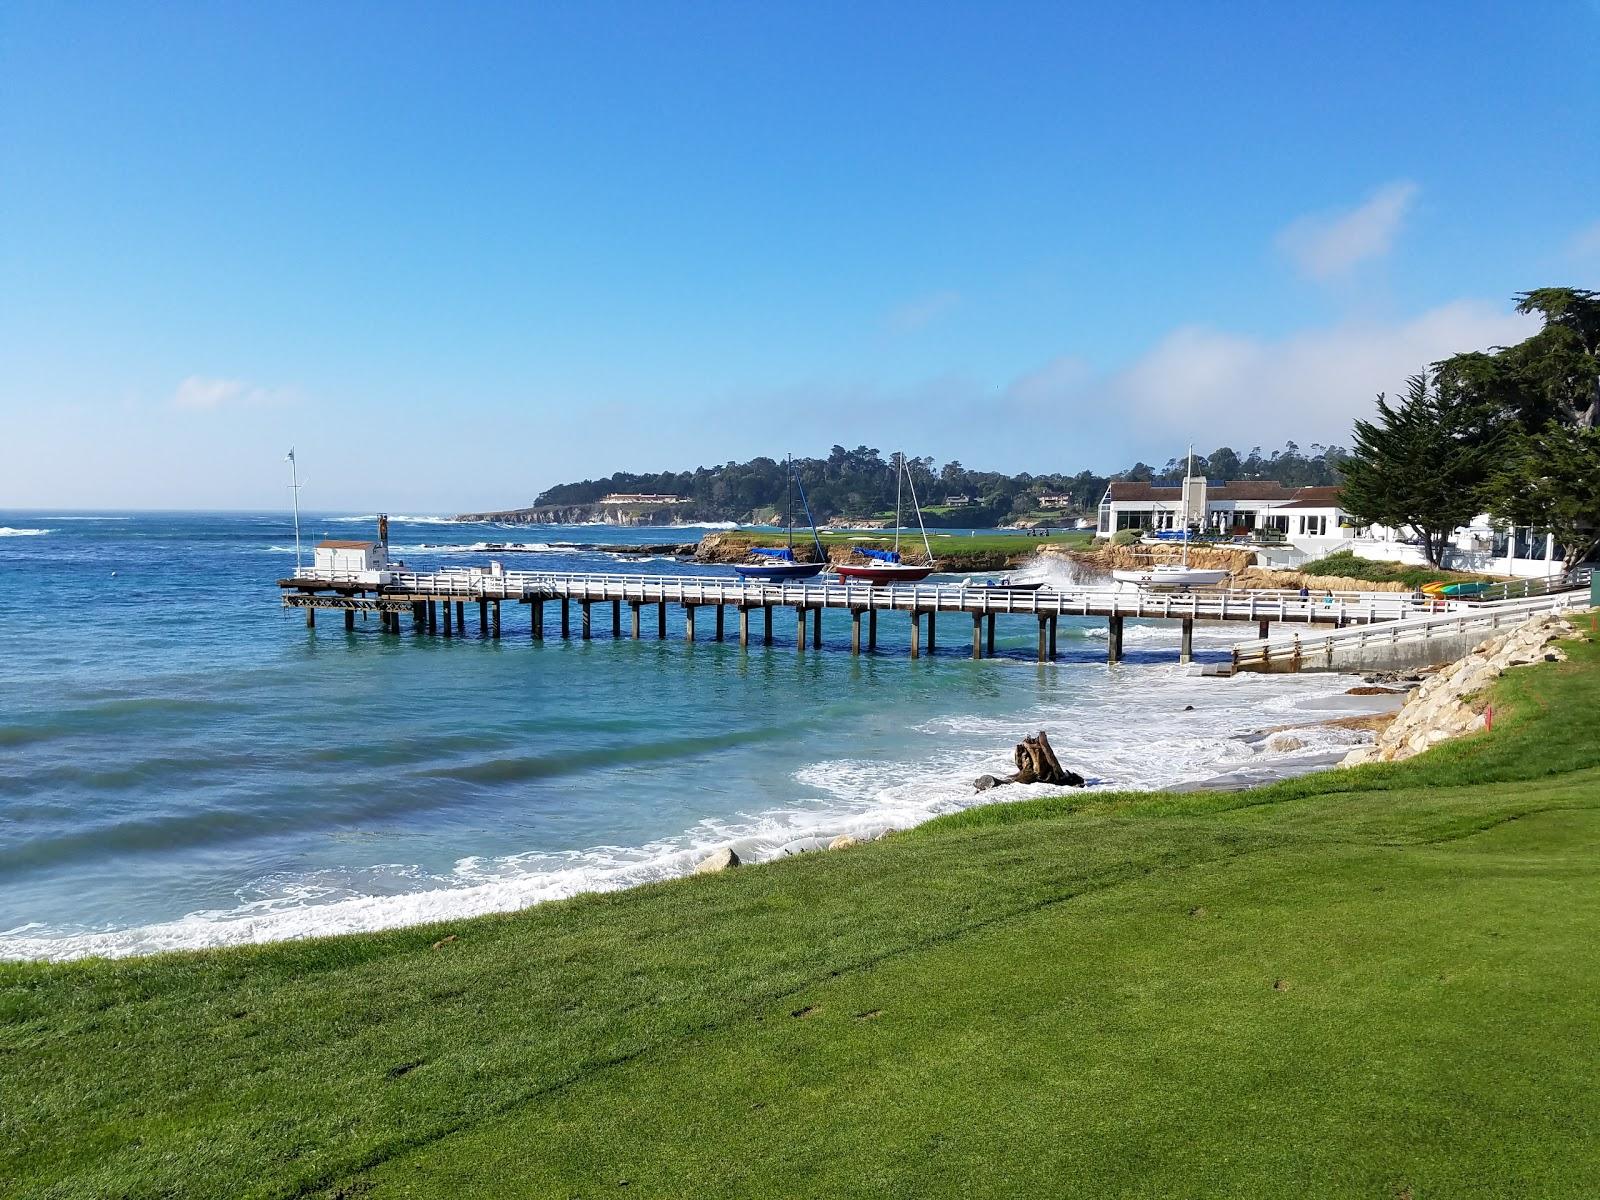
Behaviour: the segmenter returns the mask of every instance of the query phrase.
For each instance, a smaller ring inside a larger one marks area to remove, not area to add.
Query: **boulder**
[[[695,867],[693,873],[697,875],[715,873],[740,866],[741,861],[739,857],[731,847],[724,847],[715,851]]]
[[[1002,785],[1010,781],[990,774],[986,774],[979,777],[974,782],[975,791],[982,792]]]
[[[838,850],[847,849],[862,844],[860,840],[852,835],[844,834],[833,838],[828,844],[828,850]]]
[[[1300,738],[1284,733],[1278,733],[1269,738],[1266,743],[1265,747],[1269,752],[1280,753],[1303,749],[1305,744]]]

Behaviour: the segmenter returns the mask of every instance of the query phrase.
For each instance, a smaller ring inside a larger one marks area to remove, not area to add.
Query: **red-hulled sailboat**
[[[838,575],[844,581],[861,581],[873,586],[920,582],[937,569],[923,522],[914,484],[904,454],[898,453],[896,524],[894,547],[891,551],[856,547],[853,553],[868,560],[864,563],[845,562],[834,567]],[[908,484],[927,556],[926,564],[903,563],[899,552],[902,484]]]

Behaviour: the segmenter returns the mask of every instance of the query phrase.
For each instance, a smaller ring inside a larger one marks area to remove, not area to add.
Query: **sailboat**
[[[1128,583],[1143,589],[1183,589],[1211,586],[1225,581],[1230,574],[1226,570],[1191,568],[1188,561],[1189,541],[1189,482],[1193,477],[1192,444],[1188,453],[1188,464],[1182,490],[1182,564],[1155,564],[1147,568],[1118,570],[1112,570],[1113,579],[1119,583]]]
[[[735,571],[742,577],[759,580],[787,580],[812,578],[824,571],[827,561],[803,488],[794,469],[791,456],[786,460],[789,473],[789,485],[786,502],[787,545],[783,547],[754,547],[750,553],[766,561],[735,565]],[[792,507],[793,493],[798,488],[806,516],[811,529],[817,560],[813,563],[796,562],[793,551],[794,531]]]
[[[924,579],[936,569],[915,489],[904,454],[900,452],[898,459],[896,522],[894,548],[888,551],[856,546],[854,553],[872,561],[863,564],[843,563],[834,568],[841,579],[864,581],[874,586],[916,582]],[[928,561],[923,565],[901,563],[899,549],[901,517],[902,482],[909,485]]]

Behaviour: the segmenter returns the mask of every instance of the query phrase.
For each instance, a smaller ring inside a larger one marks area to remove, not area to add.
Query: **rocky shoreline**
[[[1483,690],[1509,668],[1536,663],[1565,661],[1566,655],[1557,642],[1579,636],[1565,618],[1554,613],[1535,617],[1504,634],[1486,640],[1461,659],[1435,673],[1416,688],[1392,721],[1379,731],[1374,743],[1353,749],[1341,762],[1342,766],[1401,761],[1443,742],[1487,727],[1492,719],[1482,696]]]

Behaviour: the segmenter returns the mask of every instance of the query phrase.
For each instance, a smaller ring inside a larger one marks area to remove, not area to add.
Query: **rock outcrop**
[[[1461,659],[1431,677],[1413,692],[1405,705],[1371,745],[1356,747],[1340,763],[1349,766],[1372,762],[1395,762],[1414,756],[1443,741],[1483,728],[1486,723],[1482,706],[1474,703],[1476,697],[1508,668],[1543,661],[1563,661],[1567,655],[1555,642],[1575,635],[1570,625],[1560,615],[1550,614],[1535,617],[1507,633],[1486,640]]]
[[[693,873],[698,874],[718,873],[739,866],[741,861],[737,853],[733,851],[731,847],[723,847],[714,852],[695,867]]]

